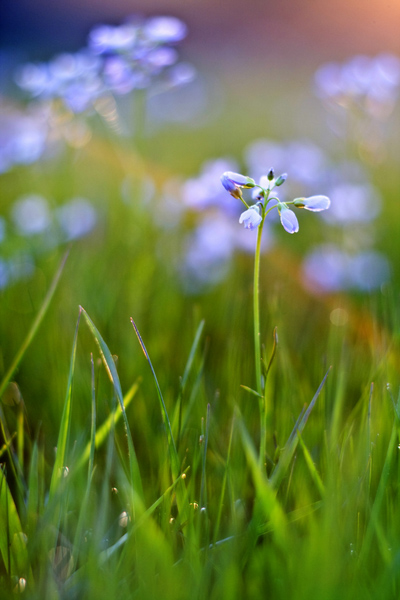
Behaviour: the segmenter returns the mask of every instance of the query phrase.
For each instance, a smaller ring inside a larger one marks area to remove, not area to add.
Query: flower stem
[[[260,337],[260,326],[259,303],[259,280],[260,264],[261,242],[264,219],[263,219],[258,227],[254,266],[253,311],[254,333],[255,368],[256,372],[256,390],[261,396],[262,392],[261,358]]]

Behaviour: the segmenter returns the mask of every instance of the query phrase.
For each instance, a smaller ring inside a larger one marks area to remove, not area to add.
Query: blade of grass
[[[207,406],[207,411],[206,424],[203,444],[202,461],[201,487],[200,492],[200,504],[201,508],[207,507],[207,498],[206,475],[206,460],[208,444],[209,429],[210,413],[210,403]]]
[[[126,533],[119,538],[117,542],[101,552],[98,558],[99,567],[108,561],[128,540],[139,528],[143,526],[146,522],[167,497],[177,486],[183,475],[186,475],[190,468],[191,467],[187,467],[177,480],[173,482],[155,502],[146,510],[142,514],[133,524],[129,533]],[[65,585],[65,589],[67,590],[76,585],[80,581],[88,577],[87,566],[85,565],[71,575]]]
[[[0,467],[0,550],[7,573],[11,576],[24,577],[33,585],[33,576],[29,564],[26,543],[26,537],[23,531],[20,519],[6,479],[5,470]]]
[[[329,367],[308,408],[296,423],[280,456],[279,461],[272,473],[269,480],[273,488],[277,491],[286,473],[295,452],[299,439],[298,432],[302,434],[308,419],[321,392],[331,368]]]
[[[28,485],[27,519],[27,528],[28,534],[34,533],[39,515],[39,500],[40,496],[39,487],[40,487],[39,480],[39,451],[37,441],[35,441],[33,445],[30,461]]]
[[[16,371],[27,349],[30,345],[36,334],[45,316],[58,284],[67,259],[69,254],[69,248],[64,255],[52,281],[49,289],[37,314],[28,332],[10,366],[4,376],[0,384],[0,398],[2,397],[12,377]],[[12,447],[11,440],[4,413],[0,403],[0,427],[5,443],[10,462],[10,466],[17,484],[21,498],[25,491],[25,483],[20,465]]]
[[[161,409],[162,418],[166,431],[172,478],[174,480],[178,479],[180,471],[180,463],[174,439],[168,414],[161,390],[149,355],[134,320],[131,318],[131,322],[138,339],[140,345],[150,367],[156,387]],[[180,480],[176,490],[176,496],[178,507],[180,513],[181,521],[186,521],[186,492],[184,484],[182,480]]]
[[[67,390],[59,432],[57,444],[56,456],[51,479],[49,495],[50,500],[53,498],[59,482],[62,470],[65,466],[66,453],[69,435],[71,420],[72,386],[74,376],[76,352],[79,325],[81,314],[80,310],[78,317],[73,343],[70,362],[70,367],[67,386]]]
[[[259,467],[258,455],[238,409],[236,409],[236,421],[243,447],[250,470],[256,491],[256,500],[249,532],[251,536],[248,546],[248,551],[250,554],[258,538],[258,530],[262,522],[269,521],[273,530],[274,537],[278,545],[283,549],[287,547],[287,520],[284,512],[276,496],[276,491],[270,483],[265,473]]]
[[[91,430],[90,449],[88,471],[88,482],[91,480],[93,474],[94,464],[94,460],[96,441],[96,400],[95,385],[94,364],[93,355],[91,352],[91,363],[92,385],[92,391],[91,398],[92,402],[91,425]],[[88,489],[90,484],[88,483]]]
[[[222,510],[224,502],[228,471],[230,467],[230,462],[232,443],[234,427],[234,417],[232,420],[226,460],[222,484],[217,516],[214,530],[213,543],[214,544],[216,543],[219,535],[219,531],[222,514]]]
[[[143,352],[148,362],[154,379],[160,404],[163,421],[166,430],[171,466],[172,475],[173,479],[177,479],[179,472],[179,461],[168,414],[161,390],[153,366],[146,348],[134,321],[131,317],[131,322],[134,329]]]
[[[0,397],[2,396],[8,384],[16,370],[30,344],[35,336],[44,317],[45,316],[58,284],[69,253],[69,248],[64,255],[52,281],[49,289],[27,335],[8,370],[4,376],[0,384]]]
[[[134,449],[133,441],[124,405],[124,400],[120,383],[114,360],[108,347],[86,311],[81,307],[87,323],[98,346],[105,367],[114,388],[121,410],[128,442],[128,450],[130,471],[131,483],[133,487],[133,491],[142,506],[144,497],[141,477],[138,463],[136,453]],[[140,510],[144,509],[141,505]]]
[[[260,469],[266,468],[264,466],[266,458],[267,432],[268,423],[267,425],[268,411],[268,395],[267,378],[275,357],[278,343],[277,328],[275,326],[273,333],[273,345],[268,365],[263,357],[261,360],[264,379],[263,393],[259,400],[260,424],[260,437],[259,460]]]
[[[363,542],[359,555],[359,563],[361,564],[365,561],[366,557],[370,550],[374,534],[375,533],[379,542],[382,537],[380,530],[381,528],[378,517],[384,500],[388,482],[390,476],[400,433],[400,394],[396,405],[389,384],[388,391],[393,405],[395,418],[392,429],[391,436],[388,446],[384,464],[373,504],[371,510],[370,516]],[[392,559],[386,544],[379,544],[383,558],[389,563]]]
[[[320,494],[321,498],[324,498],[325,494],[325,488],[321,478],[317,470],[313,460],[309,451],[299,431],[297,429],[297,433],[299,440],[300,446],[301,446],[308,469],[313,480]]]
[[[95,382],[94,366],[93,353],[91,353],[91,379],[92,383],[91,396],[92,404],[91,427],[90,447],[89,456],[88,475],[85,494],[80,508],[78,522],[74,539],[72,556],[73,560],[73,564],[77,564],[81,547],[89,502],[90,492],[94,469],[95,442],[96,438],[96,405]]]
[[[122,412],[120,408],[120,404],[118,404],[115,411],[112,411],[104,422],[95,432],[95,448],[96,450],[103,444],[110,432],[114,424],[116,424],[122,416]],[[92,450],[92,443],[90,440],[84,449],[75,465],[75,470],[79,469],[90,459]],[[139,388],[140,377],[130,388],[123,398],[123,402],[126,410]]]
[[[198,347],[204,327],[205,322],[206,321],[202,320],[199,325],[196,332],[195,336],[184,371],[183,375],[180,382],[180,386],[178,398],[177,402],[178,414],[178,418],[177,449],[179,448],[180,436],[181,436],[182,416],[182,409],[183,397],[188,379],[191,371],[194,360],[195,355]],[[175,422],[175,418],[173,418],[173,425]]]

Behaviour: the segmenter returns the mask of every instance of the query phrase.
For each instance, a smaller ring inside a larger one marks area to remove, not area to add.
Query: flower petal
[[[327,196],[321,195],[316,195],[306,198],[299,198],[294,201],[294,205],[299,208],[303,208],[315,212],[319,212],[328,209],[330,205],[330,200]]]
[[[295,233],[299,231],[299,224],[296,216],[294,212],[285,206],[282,203],[279,207],[279,211],[281,223],[283,227],[287,232],[291,234]]]
[[[258,210],[258,209],[252,207],[240,214],[239,223],[244,223],[244,227],[248,229],[254,229],[258,227],[262,220],[262,218]]]

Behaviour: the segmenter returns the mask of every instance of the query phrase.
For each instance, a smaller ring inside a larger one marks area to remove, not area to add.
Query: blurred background
[[[199,320],[206,319],[208,357],[203,401],[224,396],[252,377],[251,307],[253,234],[237,224],[241,209],[219,183],[221,174],[228,169],[258,178],[272,168],[290,175],[282,190],[282,200],[321,193],[331,197],[331,209],[321,215],[299,212],[300,232],[290,237],[272,216],[265,233],[262,269],[263,337],[269,346],[275,324],[296,366],[315,382],[329,358],[326,341],[334,329],[348,332],[350,344],[358,347],[353,373],[370,359],[372,321],[377,317],[381,334],[387,326],[397,336],[394,315],[400,279],[399,192],[400,75],[399,42],[400,6],[397,0],[271,1],[98,1],[58,3],[42,0],[1,1],[0,10],[1,33],[0,172],[2,195],[0,210],[0,375],[6,371],[41,303],[63,253],[71,247],[65,271],[45,324],[15,377],[33,422],[58,420],[65,389],[69,356],[79,304],[84,306],[115,353],[125,388],[142,370],[141,354],[128,320],[134,316],[169,396],[173,398]],[[91,344],[82,334],[82,382],[76,394],[89,397],[88,360]],[[84,402],[76,409],[85,424],[88,413]],[[37,413],[31,407],[44,405]]]

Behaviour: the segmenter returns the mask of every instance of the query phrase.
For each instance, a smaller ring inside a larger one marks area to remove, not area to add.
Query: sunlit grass
[[[264,314],[264,341],[268,357],[273,349],[273,324],[278,326],[278,343],[268,376],[267,462],[260,466],[258,458],[258,400],[239,385],[254,386],[250,343],[246,352],[246,336],[251,339],[251,318],[242,318],[243,304],[251,293],[242,293],[242,302],[232,296],[229,321],[220,320],[228,295],[225,287],[212,295],[220,301],[204,325],[192,320],[185,334],[180,311],[188,311],[189,303],[177,300],[170,325],[155,309],[156,331],[150,328],[144,356],[128,320],[114,313],[107,327],[119,359],[112,358],[107,339],[84,311],[92,338],[82,322],[73,343],[73,322],[68,329],[71,358],[64,361],[64,413],[58,399],[58,440],[55,458],[48,445],[55,432],[38,423],[50,400],[32,415],[28,388],[24,393],[27,420],[21,433],[18,424],[21,405],[3,406],[10,442],[2,449],[1,522],[2,584],[5,596],[21,592],[31,598],[112,598],[117,596],[148,598],[258,598],[268,593],[273,597],[380,598],[397,596],[399,581],[395,565],[398,548],[398,446],[397,349],[384,323],[342,301],[350,317],[346,326],[328,324],[332,305],[298,296],[298,310],[294,324],[274,307],[276,301],[285,314],[290,303],[279,290],[267,295],[269,307]],[[49,324],[54,317],[50,312],[30,345],[40,348],[40,333],[55,339]],[[161,405],[150,372],[145,368],[154,347],[155,357],[150,365],[160,380]],[[303,332],[306,306],[318,323],[307,333]],[[67,293],[68,263],[58,288],[61,294]],[[127,411],[123,429],[119,425],[122,405]],[[96,362],[99,350],[106,370]],[[50,365],[46,381],[54,375],[54,366]],[[159,300],[169,295],[158,288]],[[331,364],[324,387],[322,376]],[[119,381],[120,365],[126,385]],[[140,374],[139,389],[134,380]]]
[[[299,261],[308,244],[322,235],[303,220],[304,236],[283,240],[277,233],[277,248],[263,256],[260,285],[262,355],[270,364],[266,388],[266,461],[259,461],[260,435],[258,398],[245,388],[255,389],[252,329],[252,258],[237,254],[225,279],[213,288],[191,295],[184,294],[176,263],[185,231],[166,230],[156,224],[157,196],[167,178],[192,171],[200,156],[223,152],[230,146],[235,157],[252,132],[243,120],[236,135],[232,128],[224,139],[212,127],[192,134],[163,132],[142,143],[145,159],[128,143],[95,136],[84,151],[67,151],[56,164],[42,163],[4,175],[5,213],[17,195],[34,191],[42,193],[56,205],[77,194],[91,198],[100,214],[99,225],[89,236],[73,243],[59,281],[54,278],[65,250],[62,246],[39,250],[42,241],[18,240],[36,253],[38,268],[32,278],[1,291],[0,332],[0,371],[4,384],[0,418],[3,426],[0,454],[0,596],[14,597],[20,593],[34,599],[201,599],[316,598],[331,599],[398,598],[399,586],[399,383],[398,265],[394,264],[392,283],[370,295],[313,295],[303,287]],[[396,257],[399,249],[395,218],[379,226],[378,243]],[[150,176],[157,186],[154,203],[145,203],[142,182]],[[386,178],[388,204],[397,196],[395,179]],[[121,184],[127,176],[131,182],[129,198],[121,194]],[[230,126],[240,117],[228,111],[223,117]],[[189,154],[186,144],[190,135],[197,153]],[[173,155],[156,164],[169,148]],[[259,98],[253,101],[262,114]]]

